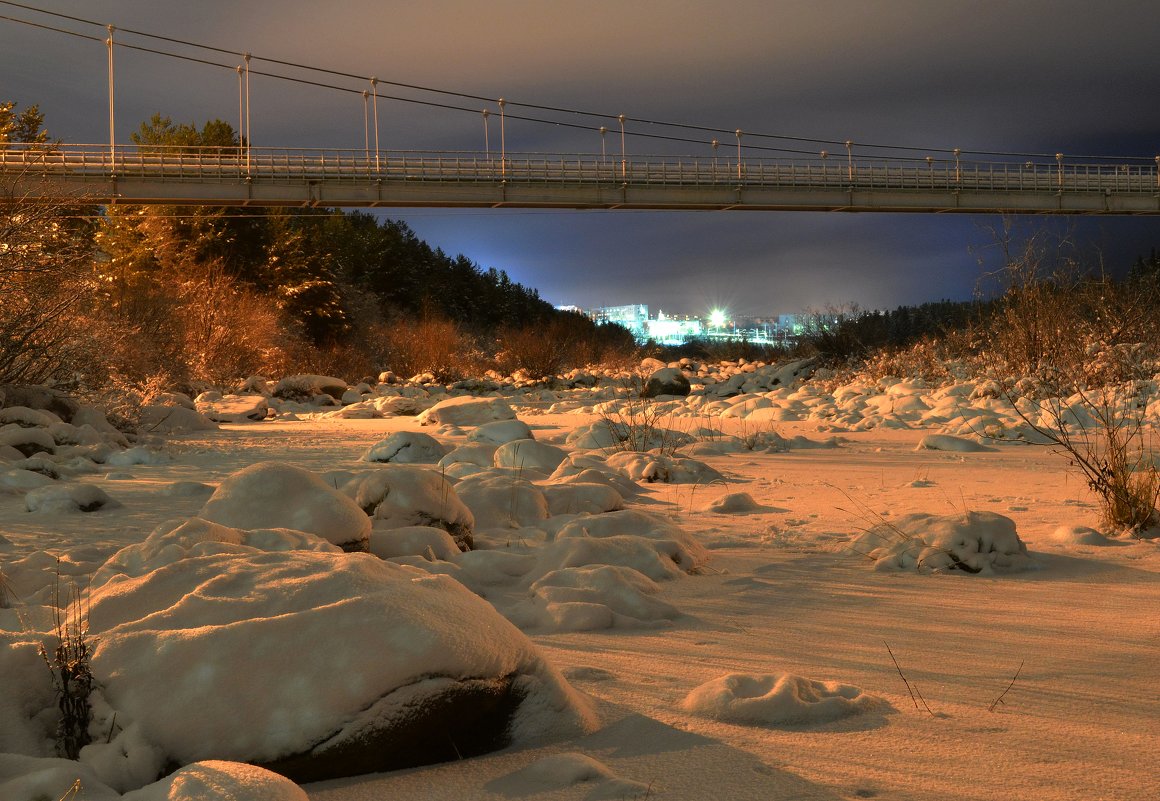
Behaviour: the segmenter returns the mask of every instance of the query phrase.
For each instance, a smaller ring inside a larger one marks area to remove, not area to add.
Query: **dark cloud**
[[[1160,81],[1154,42],[1160,11],[1153,2],[978,1],[972,2],[805,0],[661,1],[432,0],[410,4],[352,0],[336,4],[289,0],[144,4],[130,0],[45,0],[40,7],[132,28],[362,75],[495,97],[765,133],[921,147],[1150,156],[1160,151]],[[554,302],[586,304],[633,302],[690,313],[721,302],[754,313],[853,301],[869,307],[969,295],[976,289],[988,218],[890,214],[470,212],[394,211],[433,244],[507,271]],[[3,97],[43,106],[52,133],[69,141],[105,140],[105,46],[0,22]],[[182,121],[237,118],[237,78],[232,72],[118,49],[118,140],[158,110]],[[254,76],[252,84],[253,133],[256,145],[363,147],[362,98]],[[483,117],[382,100],[379,135],[384,149],[482,149]],[[1160,241],[1160,221],[1107,219],[1074,221],[1069,234],[1117,268]],[[599,151],[599,135],[510,119],[506,127],[509,150]],[[629,124],[629,152],[707,153],[707,145],[663,143],[639,138],[640,126]],[[239,59],[160,44],[231,65]],[[324,79],[361,92],[365,82],[332,76]],[[36,14],[1,6],[11,16],[57,24]],[[381,91],[415,99],[420,93],[384,86]],[[486,102],[435,97],[475,109]],[[63,22],[65,27],[103,37],[103,31]],[[498,123],[493,116],[488,138],[498,148]],[[611,154],[620,148],[614,132],[605,141]],[[305,77],[289,67],[259,67]],[[118,39],[156,45],[119,32]],[[814,152],[822,144],[790,145]]]

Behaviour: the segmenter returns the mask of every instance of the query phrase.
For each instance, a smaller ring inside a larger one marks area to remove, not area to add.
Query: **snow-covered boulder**
[[[530,470],[548,475],[552,474],[568,454],[562,449],[549,444],[529,439],[522,439],[506,442],[498,447],[494,455],[494,463],[496,467],[515,469],[519,471]]]
[[[271,410],[266,396],[260,394],[230,395],[215,397],[207,397],[207,392],[195,399],[197,411],[212,421],[222,423],[237,423],[261,421],[266,419]]]
[[[430,560],[454,561],[460,555],[461,550],[455,540],[445,530],[429,526],[408,526],[394,529],[373,528],[370,537],[369,551],[380,558],[387,559],[410,556],[421,556]]]
[[[549,512],[553,516],[565,514],[597,514],[622,509],[624,500],[623,496],[615,489],[608,484],[598,480],[589,482],[571,481],[543,486],[542,491],[548,503]]]
[[[462,396],[443,400],[418,415],[418,420],[421,425],[436,425],[479,426],[493,421],[514,419],[516,415],[508,403],[501,398],[479,398],[471,396]]]
[[[362,458],[364,461],[384,463],[390,462],[404,464],[436,464],[447,454],[448,449],[432,436],[421,432],[398,431],[372,446]]]
[[[456,485],[456,492],[471,511],[478,529],[511,529],[538,524],[549,517],[549,507],[543,491],[539,487],[524,479],[509,475],[489,473],[484,472],[466,477]]]
[[[370,555],[290,551],[216,554],[185,558],[137,578],[112,581],[93,592],[89,622],[97,644],[92,669],[121,731],[103,748],[125,749],[129,733],[154,751],[156,767],[218,759],[257,763],[301,783],[467,757],[553,733],[574,734],[592,725],[584,704],[538,653],[534,645],[487,602],[454,580],[379,560]]]
[[[534,439],[532,430],[526,423],[518,419],[499,420],[481,425],[470,432],[467,437],[469,442],[475,442],[490,443],[497,446],[516,440]]]
[[[648,378],[641,391],[641,398],[655,398],[659,396],[689,396],[691,386],[688,378],[680,368],[670,368],[666,367],[652,373]]]
[[[475,522],[472,512],[464,503],[451,483],[437,471],[417,466],[388,464],[378,469],[356,474],[342,484],[341,491],[354,501],[355,505],[373,517],[373,527],[387,529],[415,526],[431,526],[445,530],[453,537],[461,549],[467,550],[472,547]]]
[[[75,797],[86,801],[122,801],[121,794],[104,784],[90,768],[74,761],[60,758],[41,758],[11,753],[0,753],[0,798],[15,801],[34,801],[64,799],[70,798],[70,790],[78,780],[84,793]]]
[[[280,380],[273,389],[273,394],[276,398],[303,403],[312,402],[320,395],[326,395],[335,400],[341,399],[348,387],[347,382],[342,379],[328,376],[312,375],[305,375],[288,376]]]
[[[855,538],[850,545],[851,550],[873,560],[876,570],[919,569],[990,574],[1012,572],[1028,569],[1034,564],[1028,555],[1026,546],[1019,537],[1013,520],[997,513],[971,511],[963,515],[940,515],[916,513],[879,523]]]
[[[89,484],[54,484],[30,490],[25,497],[25,504],[28,512],[51,513],[94,512],[100,509],[118,507],[119,503],[115,501],[99,487]]]
[[[56,443],[53,437],[46,427],[30,427],[18,422],[9,422],[0,429],[0,446],[6,446],[14,448],[26,457],[30,457],[37,453],[53,454],[56,450]]]
[[[198,513],[201,518],[239,529],[287,528],[311,533],[348,550],[365,550],[371,522],[362,508],[347,496],[315,474],[300,468],[277,462],[260,462],[236,472],[225,479]]]
[[[140,430],[151,433],[167,434],[211,430],[216,430],[218,425],[197,411],[180,406],[154,405],[145,405],[140,408],[139,425]]]
[[[243,530],[195,517],[185,521],[171,521],[158,526],[144,541],[125,546],[111,556],[93,573],[90,583],[95,589],[116,578],[136,578],[184,559],[200,556],[228,553],[246,554],[261,551],[277,552],[297,550],[330,553],[341,553],[343,549],[314,534],[293,529],[271,528]]]
[[[453,465],[466,463],[483,468],[491,468],[494,464],[494,455],[498,446],[485,442],[472,442],[469,444],[460,446],[452,450],[439,460],[438,464],[439,468],[449,468]]]
[[[716,481],[723,481],[723,476],[713,468],[701,461],[689,458],[670,456],[654,451],[650,452],[623,451],[610,455],[607,459],[607,464],[616,469],[631,480],[646,482],[707,484]]]
[[[916,448],[917,451],[928,450],[943,451],[964,453],[973,452],[993,452],[997,449],[982,444],[972,439],[946,434],[926,434],[920,440]]]

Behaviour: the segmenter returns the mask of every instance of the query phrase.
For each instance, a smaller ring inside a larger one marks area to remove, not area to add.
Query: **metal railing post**
[[[110,37],[106,40],[108,51],[108,105],[109,127],[110,167],[110,171],[115,170],[115,159],[116,155],[115,142],[115,106],[114,102],[115,92],[114,51],[114,38],[115,26],[108,24],[107,29]]]

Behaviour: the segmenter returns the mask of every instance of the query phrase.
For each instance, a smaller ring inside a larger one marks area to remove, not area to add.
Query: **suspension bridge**
[[[106,145],[11,146],[0,151],[0,171],[9,201],[79,201],[87,203],[299,207],[425,207],[683,210],[773,210],[1160,215],[1160,175],[1155,166],[952,160],[843,160],[642,156],[610,158],[595,154],[488,154],[484,153],[261,148],[213,149],[111,146]]]
[[[870,144],[699,126],[500,99],[387,81],[126,29],[5,0],[0,5],[51,17],[51,23],[0,14],[0,21],[102,44],[107,53],[108,143],[86,145],[0,143],[0,202],[41,202],[282,207],[440,207],[641,210],[711,210],[1160,215],[1160,158],[993,152]],[[139,51],[237,74],[238,135],[234,147],[127,145],[116,141],[116,52]],[[252,75],[362,97],[364,148],[356,149],[257,147],[251,136],[250,85]],[[483,117],[484,149],[447,152],[380,148],[379,100]],[[600,152],[523,153],[509,149],[504,124],[516,119],[599,138]],[[681,148],[692,155],[640,155],[644,143]],[[619,153],[608,153],[606,135],[619,129]],[[499,147],[492,147],[489,117],[498,117]],[[482,110],[464,105],[466,101],[496,104]],[[393,87],[408,96],[386,94],[382,87]]]

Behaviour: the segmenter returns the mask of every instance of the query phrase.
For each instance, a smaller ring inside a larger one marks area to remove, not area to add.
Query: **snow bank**
[[[813,680],[790,674],[751,675],[732,673],[709,681],[692,690],[680,704],[681,708],[696,715],[730,723],[770,726],[825,723],[883,708],[885,703],[853,685]]]

